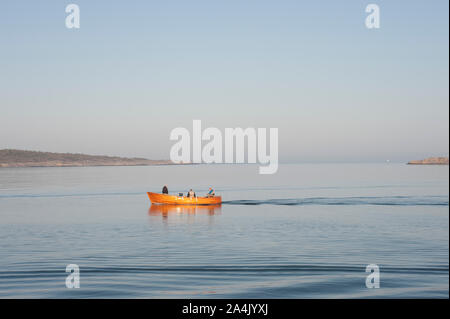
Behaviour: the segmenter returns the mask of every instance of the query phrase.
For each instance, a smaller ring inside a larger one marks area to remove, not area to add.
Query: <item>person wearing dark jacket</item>
[[[162,190],[162,194],[168,194],[168,190],[167,186],[164,186]]]

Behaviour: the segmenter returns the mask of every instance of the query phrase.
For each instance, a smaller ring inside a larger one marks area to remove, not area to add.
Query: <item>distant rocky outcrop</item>
[[[447,157],[432,157],[421,160],[415,160],[408,162],[408,164],[413,165],[449,165],[449,158]]]
[[[128,166],[151,165],[161,165],[174,164],[170,161],[166,160],[151,160],[143,158],[129,158],[106,156],[98,156],[81,154],[65,153],[58,153],[31,151],[8,149],[0,150],[0,167],[58,167],[81,166]]]

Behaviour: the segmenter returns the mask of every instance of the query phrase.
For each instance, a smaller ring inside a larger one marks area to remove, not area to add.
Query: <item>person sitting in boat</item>
[[[192,198],[196,197],[195,193],[191,188],[187,195],[187,197],[192,197]]]
[[[162,189],[162,194],[168,194],[168,189],[166,185],[164,185],[164,187]]]
[[[213,188],[210,187],[208,193],[207,192],[207,197],[214,197],[215,196],[215,192],[214,192]]]

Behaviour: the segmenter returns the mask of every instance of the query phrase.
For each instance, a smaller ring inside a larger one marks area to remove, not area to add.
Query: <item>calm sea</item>
[[[399,164],[293,164],[281,165],[276,175],[259,175],[256,165],[217,165],[138,167],[33,168],[0,168],[0,298],[320,298],[404,298],[408,297],[449,298],[449,166],[411,166]],[[220,207],[169,208],[150,205],[146,191],[160,191],[165,183],[171,193],[186,192],[192,187],[199,196],[212,186],[223,196],[224,204]],[[68,289],[65,284],[67,264],[77,264],[80,268],[80,289]],[[380,268],[380,289],[366,289],[366,267],[374,263]]]

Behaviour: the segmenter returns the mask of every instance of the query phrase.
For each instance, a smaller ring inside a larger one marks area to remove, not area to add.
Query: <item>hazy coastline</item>
[[[449,158],[447,157],[431,157],[421,160],[414,160],[407,163],[410,165],[449,165]]]
[[[161,165],[177,165],[169,160],[153,160],[142,158],[130,158],[113,156],[77,154],[73,153],[58,153],[34,151],[8,149],[0,150],[0,167],[73,167],[96,166],[138,166]]]

